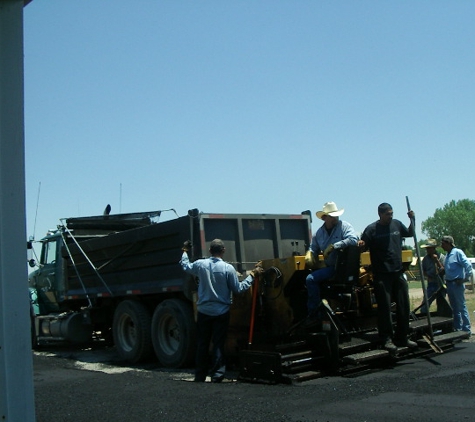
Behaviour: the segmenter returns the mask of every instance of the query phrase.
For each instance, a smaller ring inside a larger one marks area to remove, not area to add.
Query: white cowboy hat
[[[344,213],[344,209],[338,210],[338,209],[337,205],[333,202],[328,202],[324,204],[323,209],[322,211],[318,211],[316,212],[316,216],[321,220],[323,216],[328,215],[332,216],[333,217],[337,217],[343,214]]]

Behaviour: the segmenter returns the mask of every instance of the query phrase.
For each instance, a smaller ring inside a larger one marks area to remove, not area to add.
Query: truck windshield
[[[56,260],[56,245],[57,245],[56,241],[52,241],[44,244],[43,249],[43,264],[45,265],[54,263]]]

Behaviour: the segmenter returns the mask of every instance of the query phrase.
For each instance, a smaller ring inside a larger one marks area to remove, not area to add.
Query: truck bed
[[[221,238],[226,244],[226,253],[224,259],[232,264],[241,273],[251,269],[258,260],[304,253],[308,245],[311,233],[310,218],[307,214],[295,215],[282,215],[250,214],[246,215],[224,214],[204,214],[192,209],[187,216],[159,223],[149,221],[141,214],[135,226],[129,213],[127,226],[120,224],[121,215],[116,216],[110,215],[91,218],[81,222],[77,219],[68,219],[68,227],[74,239],[66,232],[67,248],[63,246],[62,255],[67,262],[66,266],[64,300],[88,295],[93,296],[117,296],[137,292],[137,294],[152,294],[166,292],[183,292],[187,295],[193,286],[189,277],[182,270],[178,263],[182,254],[181,248],[184,241],[190,239],[193,243],[192,260],[207,256],[209,245],[214,238]]]

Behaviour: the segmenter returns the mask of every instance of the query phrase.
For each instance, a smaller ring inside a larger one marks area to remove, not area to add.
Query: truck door
[[[43,243],[40,260],[40,267],[36,275],[36,279],[37,299],[41,314],[58,311],[59,307],[57,299],[57,277],[61,276],[57,273],[58,265],[61,261],[59,242],[60,242],[60,237],[53,237]]]

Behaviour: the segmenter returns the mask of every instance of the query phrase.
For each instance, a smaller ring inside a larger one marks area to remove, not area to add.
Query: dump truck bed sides
[[[225,260],[233,264],[240,273],[252,269],[257,260],[304,253],[311,235],[309,215],[274,215],[200,214],[194,210],[186,216],[163,222],[155,223],[141,215],[134,224],[132,216],[121,222],[122,215],[115,215],[72,219],[67,220],[65,236],[68,245],[62,249],[62,255],[67,264],[64,280],[64,292],[59,300],[69,300],[87,295],[114,296],[137,294],[153,294],[169,292],[183,292],[189,298],[190,280],[178,265],[183,241],[189,239],[193,242],[192,258],[196,259],[207,255],[210,242],[215,238],[222,238],[226,246]],[[70,229],[76,243],[68,233]]]

